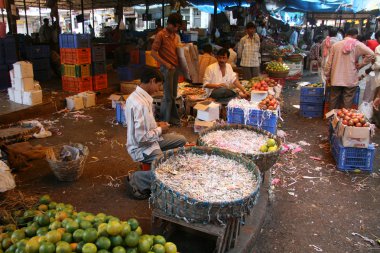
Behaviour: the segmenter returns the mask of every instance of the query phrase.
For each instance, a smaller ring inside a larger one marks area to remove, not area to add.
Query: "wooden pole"
[[[70,0],[69,4],[69,8],[71,9],[69,9],[70,23],[70,33],[72,33],[72,3]]]
[[[24,12],[26,25],[26,29],[27,35],[29,35],[28,26],[27,13],[26,6],[26,2],[27,1],[23,0],[24,8]]]
[[[91,1],[92,7],[92,25],[93,29],[95,29],[94,22],[94,13],[95,15],[94,10],[94,0]]]
[[[17,28],[16,21],[12,13],[12,5],[14,5],[14,0],[7,0],[6,2],[5,0],[6,9],[7,13],[8,27],[11,34],[17,34]]]
[[[84,26],[84,5],[83,0],[81,0],[81,14],[83,18],[82,23],[82,33],[84,34],[85,33]]]

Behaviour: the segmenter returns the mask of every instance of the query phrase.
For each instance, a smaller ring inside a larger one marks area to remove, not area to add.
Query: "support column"
[[[69,2],[69,6],[70,10],[69,8],[70,23],[70,32],[72,35],[73,31],[72,26],[73,28],[72,23],[72,2]]]
[[[42,25],[42,21],[41,10],[41,0],[38,0],[39,15],[40,23],[40,27]]]
[[[16,20],[14,16],[12,14],[11,6],[14,5],[14,0],[7,0],[6,2],[5,0],[7,14],[8,26],[9,30],[11,34],[17,34],[17,29]]]
[[[214,9],[213,22],[213,26],[212,37],[215,43],[216,38],[215,36],[217,25],[217,0],[214,0]]]
[[[26,26],[26,30],[28,36],[29,34],[28,26],[27,13],[26,6],[26,2],[27,1],[23,0],[24,7],[24,11]]]
[[[85,33],[84,26],[84,5],[83,0],[81,0],[81,13],[83,17],[82,28],[82,33],[84,34]]]
[[[146,5],[146,12],[145,12],[148,17],[149,9],[149,0],[147,0],[145,1]],[[149,25],[148,27],[149,21],[147,17],[146,24],[146,29],[149,29]]]
[[[94,20],[95,19],[94,16],[95,12],[94,14],[94,0],[91,1],[92,7],[92,25],[93,29],[95,29]]]
[[[165,0],[162,0],[162,4],[161,2],[162,6],[162,19],[161,26],[164,27],[165,26],[164,22],[165,20]]]

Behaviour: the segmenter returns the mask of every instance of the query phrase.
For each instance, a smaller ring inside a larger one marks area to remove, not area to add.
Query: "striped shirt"
[[[129,96],[126,102],[125,114],[127,126],[127,149],[129,154],[134,161],[142,161],[144,158],[143,154],[150,155],[155,150],[160,149],[158,142],[164,139],[161,137],[162,131],[161,127],[157,127],[157,125],[153,113],[153,98],[144,90],[138,86],[134,92]]]
[[[243,37],[240,41],[238,49],[238,56],[241,60],[240,65],[244,67],[259,67],[260,65],[260,39],[257,33],[255,33],[251,39],[248,35],[247,35]]]

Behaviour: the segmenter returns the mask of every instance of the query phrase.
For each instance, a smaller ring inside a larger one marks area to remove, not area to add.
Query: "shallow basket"
[[[288,61],[295,62],[301,62],[303,60],[303,56],[299,54],[293,54],[292,55],[288,55],[284,58]]]
[[[254,162],[258,167],[261,172],[264,172],[270,169],[277,161],[279,157],[281,148],[281,139],[276,136],[265,130],[254,127],[248,125],[234,124],[228,124],[230,125],[225,125],[212,127],[207,129],[203,131],[199,134],[199,138],[197,140],[197,145],[202,146],[208,146],[202,141],[202,137],[208,133],[215,131],[222,130],[245,129],[267,136],[269,138],[275,139],[278,146],[278,148],[276,151],[263,153],[253,154],[241,154]]]
[[[289,70],[285,71],[278,71],[274,72],[267,70],[265,71],[268,73],[269,77],[280,78],[286,78],[288,76],[289,72]]]
[[[89,148],[83,145],[83,155],[81,155],[79,159],[72,161],[61,161],[56,158],[60,156],[60,152],[63,145],[58,145],[60,146],[55,146],[48,149],[46,153],[46,159],[55,176],[61,181],[74,181],[78,179],[82,175],[87,157],[89,153]],[[81,144],[70,144],[70,146],[76,147]]]
[[[258,197],[261,181],[261,176],[256,166],[253,162],[238,154],[216,148],[202,147],[189,147],[166,151],[154,161],[152,165],[153,177],[153,182],[151,188],[152,192],[150,200],[154,209],[158,209],[164,212],[168,215],[182,219],[188,222],[209,223],[225,223],[230,218],[243,218],[245,214],[248,214],[250,210],[255,204]],[[227,202],[206,202],[191,198],[184,194],[173,190],[159,180],[156,176],[156,168],[170,157],[186,154],[187,153],[192,153],[200,155],[215,155],[229,159],[232,159],[242,164],[255,175],[257,182],[256,186],[249,196],[245,196],[238,200]]]

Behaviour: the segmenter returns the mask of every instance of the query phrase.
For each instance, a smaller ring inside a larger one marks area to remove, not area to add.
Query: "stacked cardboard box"
[[[199,132],[215,125],[220,116],[220,104],[208,101],[203,101],[205,102],[200,102],[195,105],[194,107],[197,111],[197,116],[195,120],[194,127],[194,132]]]
[[[9,99],[17,103],[28,105],[34,105],[42,103],[42,92],[39,84],[34,82],[33,68],[32,63],[24,61],[20,61],[13,64],[13,70],[10,71],[10,75],[11,79],[12,87],[8,89]]]

